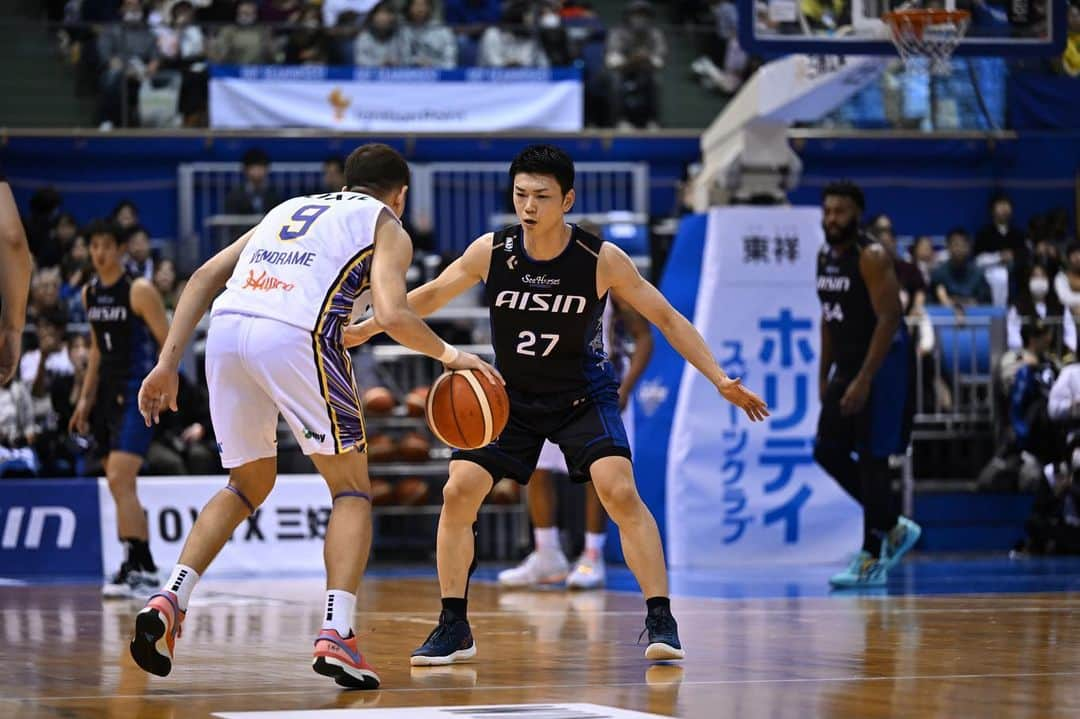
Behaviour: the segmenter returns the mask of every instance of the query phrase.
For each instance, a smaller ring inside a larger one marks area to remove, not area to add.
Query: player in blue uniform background
[[[95,274],[83,291],[83,301],[92,330],[89,362],[83,386],[69,426],[70,430],[85,435],[92,432],[95,450],[102,459],[111,494],[116,504],[118,537],[125,544],[126,557],[119,569],[103,587],[105,597],[143,597],[155,591],[160,581],[149,547],[147,519],[136,494],[136,479],[153,435],[153,429],[146,426],[137,406],[137,395],[141,382],[156,361],[158,350],[167,335],[168,322],[162,298],[153,285],[144,278],[134,278],[126,271],[124,261],[125,250],[118,227],[107,221],[95,221],[85,230]]]
[[[658,328],[678,352],[710,379],[724,398],[742,408],[753,422],[768,416],[763,400],[723,372],[699,332],[643,277],[623,250],[564,222],[574,202],[574,165],[568,154],[551,145],[533,145],[521,152],[510,166],[514,206],[521,224],[480,237],[436,279],[408,294],[410,308],[425,317],[479,282],[484,282],[497,365],[505,380],[510,402],[510,420],[500,436],[485,448],[453,453],[438,529],[437,558],[443,609],[437,627],[411,657],[413,666],[448,664],[473,658],[476,648],[467,619],[467,586],[475,561],[474,525],[480,506],[496,480],[507,476],[527,484],[546,438],[561,448],[572,478],[592,482],[605,509],[619,529],[626,559],[646,597],[647,659],[676,660],[684,657],[668,596],[668,581],[661,541],[655,520],[637,492],[629,447],[618,406],[618,384],[603,345],[601,318],[610,291]],[[374,319],[346,329],[346,345],[359,344],[381,329]]]

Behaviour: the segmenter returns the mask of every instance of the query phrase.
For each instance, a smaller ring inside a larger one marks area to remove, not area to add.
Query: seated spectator
[[[162,415],[160,423],[155,428],[154,438],[147,452],[147,475],[197,475],[218,474],[223,472],[216,449],[209,409],[208,397],[204,388],[191,382],[182,372],[179,376],[180,393],[186,400],[176,413],[170,412]]]
[[[734,94],[749,75],[748,70],[750,65],[748,56],[742,49],[738,41],[738,10],[734,0],[714,0],[710,4],[709,20],[715,28],[715,32],[705,33],[702,45],[702,53],[691,65],[691,70],[705,88],[719,91],[725,94]]]
[[[134,202],[130,200],[121,200],[114,208],[110,216],[111,221],[115,223],[120,230],[127,230],[139,224],[139,216],[138,209]]]
[[[101,65],[100,87],[101,95],[99,118],[103,129],[110,129],[115,126],[135,127],[139,125],[138,106],[139,89],[143,80],[154,76],[159,66],[159,57],[156,39],[144,21],[144,12],[139,0],[122,0],[120,11],[121,23],[108,25],[101,33],[98,40],[98,54]]]
[[[1064,51],[1059,60],[1061,72],[1075,78],[1080,76],[1080,2],[1076,0],[1070,0],[1067,12],[1067,37]]]
[[[262,215],[281,202],[280,198],[276,190],[269,186],[268,179],[270,160],[268,155],[259,148],[251,148],[242,157],[244,183],[230,191],[225,200],[225,210],[227,214],[244,215]]]
[[[541,46],[550,64],[556,67],[568,67],[574,62],[575,54],[571,48],[569,35],[563,24],[558,0],[538,0],[530,12],[534,15],[533,25],[537,30]]]
[[[494,25],[500,21],[503,2],[499,0],[444,0],[444,18],[446,23],[455,27],[469,25],[479,26],[484,25]]]
[[[66,308],[69,322],[84,322],[86,318],[81,293],[83,285],[89,280],[92,270],[90,262],[88,245],[82,236],[77,236],[72,243],[71,247],[61,263],[61,275],[62,283],[60,292],[61,302]]]
[[[316,5],[307,5],[302,10],[298,27],[290,32],[285,50],[285,63],[289,65],[327,65],[330,56],[331,44],[329,37],[323,28],[321,11]]]
[[[70,252],[78,235],[78,223],[72,214],[65,212],[59,215],[56,221],[53,232],[55,241],[64,255]]]
[[[1030,253],[1024,232],[1012,224],[1013,208],[1008,196],[1000,195],[992,200],[990,208],[990,222],[976,233],[974,249],[977,264],[981,267],[999,264],[1013,267],[1015,262],[1021,264],[1028,262]]]
[[[1074,320],[1080,321],[1080,243],[1074,243],[1069,245],[1066,251],[1064,272],[1058,272],[1054,279],[1054,289],[1060,301],[1070,312]]]
[[[261,21],[274,25],[292,25],[298,23],[305,4],[299,0],[262,0],[259,13]]]
[[[659,73],[665,65],[667,50],[666,41],[662,32],[656,25],[655,8],[646,0],[634,0],[626,5],[622,22],[609,34],[605,61],[614,85],[614,112],[617,125],[621,130],[636,127],[657,128],[659,114]]]
[[[947,246],[949,260],[935,269],[931,277],[933,296],[937,302],[954,310],[959,318],[963,317],[964,307],[976,304],[989,304],[991,300],[990,288],[981,269],[977,267],[971,258],[971,245],[966,231],[960,228],[955,228],[948,233]]]
[[[365,18],[379,2],[379,0],[323,0],[322,5],[323,26],[329,28],[337,26],[342,15],[346,13],[352,13],[357,17],[361,19]]]
[[[898,253],[896,239],[890,218],[883,214],[877,216],[870,225],[870,232],[892,258],[900,288],[900,295],[904,315],[908,317],[922,317],[926,296],[926,284],[918,268],[912,263],[901,258]]]
[[[128,272],[134,276],[152,280],[156,261],[147,230],[142,225],[136,225],[122,231],[126,244],[127,257],[126,264]]]
[[[1016,448],[1020,452],[1028,452],[1037,458],[1040,467],[1053,461],[1059,449],[1048,413],[1048,400],[1059,368],[1049,353],[1052,334],[1049,328],[1039,320],[1021,329],[1024,351],[1023,362],[1016,372],[1010,394],[1009,416]]]
[[[179,296],[177,289],[177,275],[174,263],[168,259],[162,259],[155,267],[153,278],[153,284],[162,296],[165,308],[169,311],[174,310]]]
[[[403,49],[402,64],[412,67],[427,67],[447,69],[456,67],[457,61],[457,41],[452,31],[445,25],[435,21],[432,0],[409,0],[404,7],[405,22],[400,31]]]
[[[405,55],[405,49],[402,36],[398,28],[398,17],[391,0],[385,0],[374,7],[366,18],[364,26],[354,44],[354,62],[359,67],[392,67],[402,65]]]
[[[339,156],[330,156],[323,161],[323,184],[321,192],[340,192],[346,184],[344,169],[344,160]]]
[[[522,0],[516,0],[507,5],[499,25],[488,27],[482,35],[478,51],[478,64],[482,67],[512,68],[519,67],[549,67],[550,63],[531,25],[532,14],[528,12],[528,4]]]
[[[934,247],[932,239],[928,236],[920,236],[914,242],[911,249],[911,258],[912,262],[919,270],[923,278],[925,285],[929,287],[931,283],[931,277],[933,272],[939,264],[937,252]]]
[[[274,62],[275,54],[273,36],[269,26],[258,23],[258,3],[254,0],[240,0],[236,5],[235,21],[236,25],[223,28],[210,46],[210,57],[215,62],[224,64],[247,65],[269,64]]]
[[[38,429],[33,420],[33,404],[29,389],[19,380],[14,377],[5,384],[0,384],[0,478],[37,476],[39,472],[39,463],[37,454],[33,448]]]
[[[64,251],[54,237],[54,228],[58,220],[63,200],[59,193],[52,186],[42,188],[34,192],[29,201],[30,213],[22,219],[27,238],[28,246],[38,268],[58,266]]]
[[[1029,267],[1021,267],[1018,271],[1018,287],[1008,311],[1007,320],[1007,341],[1009,349],[1017,349],[1022,346],[1021,329],[1023,325],[1030,324],[1037,320],[1045,320],[1051,334],[1051,347],[1056,354],[1063,346],[1075,353],[1077,336],[1076,325],[1069,316],[1066,322],[1067,315],[1052,286],[1050,270],[1041,264],[1036,264]]]
[[[57,445],[62,443],[62,434],[66,434],[66,424],[61,424],[59,416],[53,404],[53,395],[60,385],[68,386],[75,372],[65,341],[66,327],[62,317],[40,317],[37,323],[38,348],[25,353],[20,363],[20,379],[25,387],[29,388],[33,407],[33,420],[39,431],[35,444],[35,450],[43,468],[49,475],[56,476],[70,474],[71,462],[53,462],[62,451]]]
[[[208,82],[206,63],[207,54],[205,39],[201,28],[194,24],[195,12],[191,0],[178,0],[171,8],[169,25],[157,31],[162,68],[180,73],[181,81],[178,110],[186,127],[204,125],[208,99]]]
[[[341,66],[354,64],[355,42],[362,29],[363,20],[367,16],[362,16],[351,10],[346,10],[338,15],[337,24],[331,27],[324,26],[324,30],[328,36],[330,57],[328,63]]]
[[[47,316],[62,317],[65,322],[67,317],[66,306],[60,299],[60,289],[62,282],[59,268],[54,267],[36,271],[32,279],[31,284],[30,300],[27,309],[27,322],[36,323],[41,318]]]

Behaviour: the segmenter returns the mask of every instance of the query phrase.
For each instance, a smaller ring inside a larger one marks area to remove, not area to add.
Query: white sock
[[[558,527],[552,527],[544,528],[536,527],[534,530],[534,539],[537,551],[542,552],[560,551],[559,532]]]
[[[340,590],[327,590],[326,595],[326,609],[322,629],[333,629],[344,638],[352,632],[352,620],[355,609],[356,595]]]
[[[173,569],[163,589],[175,594],[177,598],[177,603],[181,611],[186,611],[190,597],[200,578],[199,573],[187,565],[176,564]]]
[[[606,533],[596,533],[586,532],[585,539],[585,549],[587,553],[593,553],[597,556],[602,557],[604,547],[606,539]]]

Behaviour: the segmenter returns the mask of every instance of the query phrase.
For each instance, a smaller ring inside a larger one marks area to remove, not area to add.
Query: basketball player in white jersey
[[[342,333],[361,297],[369,288],[378,320],[400,344],[444,362],[449,369],[478,368],[494,383],[502,380],[492,366],[445,343],[407,306],[405,276],[412,257],[411,240],[400,224],[410,177],[407,161],[386,145],[371,144],[355,149],[346,162],[346,187],[340,192],[293,198],[272,209],[257,226],[197,270],[183,292],[157,366],[149,373],[139,393],[139,408],[147,422],[157,422],[161,411],[177,408],[177,366],[198,320],[223,285],[226,291],[214,302],[206,348],[206,366],[212,418],[224,467],[230,470],[229,484],[202,509],[168,581],[137,616],[130,653],[143,670],[165,677],[171,670],[174,645],[194,586],[238,525],[266,499],[276,479],[276,430],[279,412],[328,484],[334,507],[326,530],[324,556],[327,573],[325,622],[314,644],[313,670],[348,688],[377,689],[379,676],[360,654],[352,625],[357,587],[367,561],[371,538],[370,491],[363,420],[349,356],[342,343]]]

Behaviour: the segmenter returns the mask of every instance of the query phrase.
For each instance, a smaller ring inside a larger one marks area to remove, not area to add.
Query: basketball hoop
[[[951,71],[950,59],[955,49],[967,31],[970,20],[970,13],[962,10],[922,9],[912,8],[886,13],[881,17],[889,27],[891,38],[908,71],[918,70],[918,60],[925,57],[929,60],[930,74],[940,76],[950,75]]]

